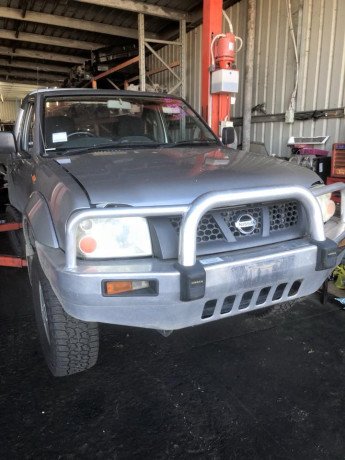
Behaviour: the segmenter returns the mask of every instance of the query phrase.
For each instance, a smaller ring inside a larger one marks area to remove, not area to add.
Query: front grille
[[[284,203],[275,204],[269,207],[270,225],[270,231],[273,232],[290,228],[298,224],[298,219],[299,215],[298,210],[298,206],[297,202],[286,202]]]
[[[287,232],[291,231],[293,232],[300,228],[301,224],[301,213],[299,204],[295,201],[285,201],[272,204],[251,205],[214,210],[204,215],[199,223],[197,231],[197,243],[201,244],[212,242],[234,242],[241,241],[248,238],[254,239],[276,235],[283,231]],[[178,216],[168,218],[178,235],[179,235],[182,218]]]
[[[197,243],[203,243],[211,241],[226,241],[223,233],[219,227],[214,217],[210,214],[205,214],[199,223],[197,231]],[[171,217],[170,221],[178,234],[179,234],[180,230],[181,222],[182,221],[181,217]]]
[[[258,235],[262,233],[262,208],[258,207],[247,207],[239,209],[232,209],[230,208],[222,210],[220,213],[226,224],[235,238],[239,238]],[[236,227],[236,223],[239,218],[246,215],[254,217],[256,223],[253,229],[250,233],[241,233],[239,229]]]
[[[198,227],[197,234],[197,242],[205,242],[219,240],[224,240],[224,236],[213,216],[207,213],[201,220]]]

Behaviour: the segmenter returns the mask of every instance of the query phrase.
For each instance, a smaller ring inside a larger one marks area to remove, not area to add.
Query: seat
[[[66,133],[67,135],[75,131],[75,127],[73,119],[67,116],[52,116],[45,119],[45,134],[46,146],[49,148],[59,146],[62,142],[53,142],[53,134],[60,133]]]
[[[119,138],[129,137],[134,136],[145,136],[145,126],[144,121],[140,118],[136,116],[123,115],[119,117],[118,126],[118,131],[117,133]]]

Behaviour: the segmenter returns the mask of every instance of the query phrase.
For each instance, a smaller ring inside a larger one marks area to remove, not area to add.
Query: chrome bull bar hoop
[[[196,198],[190,205],[145,207],[126,207],[107,209],[92,209],[84,210],[74,213],[69,220],[66,227],[66,270],[73,270],[77,264],[77,257],[76,238],[78,226],[82,220],[95,218],[138,217],[157,217],[179,215],[183,215],[179,239],[179,250],[178,261],[181,266],[190,267],[196,263],[196,235],[198,223],[204,214],[211,209],[224,206],[233,206],[251,203],[277,201],[275,200],[295,199],[303,205],[307,216],[310,234],[313,240],[320,242],[325,241],[325,235],[321,210],[315,197],[328,193],[341,190],[342,200],[341,206],[342,222],[345,222],[345,184],[339,183],[328,186],[317,187],[311,191],[301,186],[268,187],[229,191],[209,192]]]
[[[241,205],[250,203],[275,201],[287,199],[294,199],[302,203],[306,211],[311,237],[316,241],[325,241],[325,236],[321,210],[319,205],[313,194],[306,188],[299,186],[286,186],[282,187],[270,187],[219,192],[210,192],[200,196],[192,202],[186,214],[184,215],[181,226],[179,244],[179,262],[182,266],[189,267],[193,266],[196,261],[196,239],[195,237],[199,221],[206,212],[216,207]]]
[[[329,185],[325,186],[315,187],[312,191],[313,195],[316,197],[326,194],[335,192],[340,191],[341,195],[340,211],[341,215],[341,222],[345,224],[345,183],[342,183],[338,182],[340,183],[336,183]]]

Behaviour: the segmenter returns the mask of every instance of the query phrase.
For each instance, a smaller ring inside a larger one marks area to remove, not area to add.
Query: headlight
[[[317,198],[318,201],[322,212],[323,220],[325,222],[326,222],[334,215],[335,211],[335,205],[334,201],[331,200],[331,194],[329,193],[330,194],[325,194],[318,197]]]
[[[79,256],[86,258],[110,258],[133,257],[148,256],[152,255],[152,249],[150,235],[146,218],[132,217],[127,218],[102,218],[86,219],[79,224],[77,235],[77,251]]]

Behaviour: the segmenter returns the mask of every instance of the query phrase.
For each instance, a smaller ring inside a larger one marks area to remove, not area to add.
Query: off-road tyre
[[[21,229],[17,230],[8,232],[8,235],[12,250],[14,255],[18,257],[25,258],[25,240],[23,231],[24,230]],[[16,223],[22,223],[22,215],[17,209],[10,205],[6,206],[6,221],[9,223],[15,222]]]
[[[254,314],[255,316],[260,318],[277,317],[291,310],[295,304],[297,300],[291,300],[293,301],[288,301],[276,304],[272,306],[255,311]]]
[[[43,353],[47,364],[52,374],[57,377],[69,375],[87,370],[96,364],[98,356],[99,344],[99,339],[98,324],[79,320],[70,316],[64,311],[40,265],[37,255],[34,255],[32,265],[32,283],[33,299],[36,321]]]

